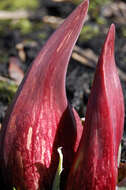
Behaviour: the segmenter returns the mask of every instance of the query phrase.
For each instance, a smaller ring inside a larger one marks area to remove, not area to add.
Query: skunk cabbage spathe
[[[95,77],[90,96],[88,102],[86,116],[85,120],[84,129],[78,150],[77,152],[68,178],[66,190],[115,190],[116,186],[117,178],[117,163],[118,151],[123,131],[124,117],[124,103],[122,91],[118,75],[116,68],[114,57],[114,48],[115,28],[113,24],[111,26],[104,44],[98,64],[96,70]]]
[[[58,164],[58,159],[57,148],[61,146],[63,147],[62,149],[64,157],[64,172],[63,177],[67,176],[71,163],[80,141],[82,130],[80,119],[74,109],[69,104],[66,97],[65,86],[65,79],[68,62],[74,45],[82,27],[87,13],[88,5],[88,0],[86,0],[80,4],[50,38],[41,51],[31,66],[19,88],[14,100],[8,111],[2,127],[0,147],[1,152],[0,157],[4,182],[4,188],[9,190],[13,186],[21,190],[28,190],[49,189],[51,186]]]

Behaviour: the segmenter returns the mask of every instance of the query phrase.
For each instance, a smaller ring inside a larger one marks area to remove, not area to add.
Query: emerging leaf
[[[52,190],[60,190],[60,186],[61,174],[63,170],[63,158],[62,149],[61,151],[62,147],[59,147],[57,150],[59,154],[59,163],[56,173],[53,183],[53,185]]]

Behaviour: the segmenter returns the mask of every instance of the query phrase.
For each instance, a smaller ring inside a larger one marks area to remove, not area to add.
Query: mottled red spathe
[[[115,190],[116,186],[117,178],[117,163],[118,151],[123,131],[124,117],[124,103],[122,91],[116,67],[114,57],[114,50],[115,28],[112,24],[109,31],[105,41],[97,67],[94,81],[88,103],[86,116],[84,129],[82,137],[78,151],[70,172],[67,184],[66,190]]]
[[[65,80],[67,67],[73,47],[77,39],[86,17],[88,6],[88,0],[86,0],[80,4],[51,37],[45,45],[31,66],[19,88],[13,103],[9,109],[2,128],[0,148],[1,147],[0,157],[3,174],[5,188],[10,190],[13,186],[17,188],[15,189],[28,190],[49,189],[52,183],[58,164],[58,158],[57,147],[62,146],[64,157],[64,170],[63,174],[64,180],[67,175],[72,161],[79,144],[82,132],[82,128],[80,119],[75,111],[69,104],[66,97],[65,86]]]

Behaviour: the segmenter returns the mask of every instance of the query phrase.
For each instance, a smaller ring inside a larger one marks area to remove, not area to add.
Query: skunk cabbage
[[[119,146],[123,131],[124,117],[124,106],[122,90],[116,68],[114,57],[114,48],[115,28],[112,24],[109,31],[105,41],[97,67],[95,77],[90,96],[88,102],[86,115],[84,129],[78,150],[77,152],[71,168],[66,187],[66,190],[116,190],[117,174],[117,162],[118,152]]]
[[[65,86],[65,79],[68,62],[74,45],[82,27],[87,13],[88,5],[88,0],[81,3],[49,39],[31,66],[20,86],[13,102],[8,111],[3,124],[0,139],[0,157],[4,184],[4,188],[10,190],[13,186],[17,189],[24,190],[50,189],[58,164],[58,157],[57,148],[62,147],[64,158],[64,170],[63,174],[64,180],[67,175],[72,161],[79,144],[82,132],[82,128],[80,119],[74,109],[69,104],[66,97]]]

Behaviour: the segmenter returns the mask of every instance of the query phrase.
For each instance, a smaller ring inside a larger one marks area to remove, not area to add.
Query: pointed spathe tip
[[[112,23],[108,32],[107,39],[107,41],[113,41],[114,43],[115,37],[115,25],[113,24]]]
[[[89,5],[89,0],[84,0],[80,5],[80,6],[85,7],[85,6],[88,7]]]
[[[113,24],[112,23],[110,27],[105,41],[104,44],[101,55],[100,59],[102,59],[103,61],[103,65],[106,61],[105,60],[111,60],[109,59],[114,57],[114,52],[115,38],[115,25]]]
[[[114,53],[114,48],[115,34],[115,25],[113,24],[111,24],[110,29],[109,29],[105,43],[105,48],[108,50],[106,51],[110,50],[112,54],[113,51]]]
[[[113,22],[110,27],[110,30],[113,30],[115,33],[115,24]]]
[[[82,8],[83,13],[87,12],[88,10],[89,4],[89,0],[84,0],[79,6],[80,11]],[[85,11],[84,12],[84,10],[85,10]]]

